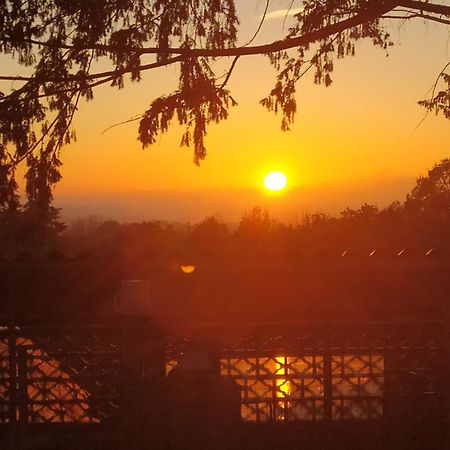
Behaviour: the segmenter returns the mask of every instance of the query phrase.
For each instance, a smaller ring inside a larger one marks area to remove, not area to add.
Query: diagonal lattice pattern
[[[221,375],[232,378],[241,388],[241,415],[244,420],[261,422],[270,421],[315,420],[365,420],[411,414],[419,409],[431,413],[439,409],[439,373],[444,345],[443,327],[432,324],[353,324],[349,325],[290,326],[284,325],[235,330],[229,332],[217,329],[213,338],[220,355]],[[184,352],[195,338],[195,332],[191,331],[169,336],[166,367],[169,372],[176,366],[178,356]]]
[[[10,386],[9,381],[9,364],[8,341],[4,336],[0,336],[0,423],[4,423],[8,422],[10,410],[9,405],[10,401],[9,394],[9,390]]]
[[[322,419],[320,411],[323,407],[323,357],[313,357],[279,356],[275,357],[237,358],[221,358],[221,374],[230,377],[241,386],[241,415],[244,420],[251,421],[262,421],[308,419]]]
[[[16,328],[13,334],[4,332],[0,342],[0,423],[9,423],[11,419],[29,423],[97,423],[111,418],[118,412],[119,406],[120,389],[122,385],[120,356],[117,333],[113,334],[78,332],[71,334],[67,332],[38,332],[31,330],[22,331]],[[15,399],[10,398],[12,392]]]
[[[384,356],[377,354],[369,354],[367,355],[332,355],[331,360],[332,384],[332,417],[335,420],[352,419],[373,419],[381,417],[383,413],[384,369]]]

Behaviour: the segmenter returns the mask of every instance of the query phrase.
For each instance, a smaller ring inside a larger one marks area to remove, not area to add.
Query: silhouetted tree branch
[[[181,144],[194,147],[194,162],[199,163],[206,155],[205,138],[208,123],[227,119],[229,106],[237,104],[226,87],[239,57],[266,54],[277,71],[276,87],[261,102],[266,109],[282,113],[282,129],[288,130],[296,111],[296,84],[307,71],[314,69],[314,81],[328,86],[332,83],[333,59],[355,54],[355,42],[361,39],[370,39],[375,46],[387,49],[392,43],[383,23],[385,18],[402,20],[415,17],[447,24],[450,19],[450,6],[418,0],[336,0],[332,2],[317,0],[297,1],[303,8],[294,18],[294,25],[287,31],[284,39],[259,45],[238,45],[237,33],[238,21],[234,0],[140,0],[130,1],[102,0],[94,2],[87,0],[30,0],[23,2],[7,0],[0,3],[0,52],[11,56],[19,65],[32,68],[31,75],[1,73],[0,80],[15,82],[9,92],[0,93],[0,209],[17,208],[15,169],[21,161],[27,164],[28,200],[43,196],[36,204],[48,209],[51,204],[51,188],[59,179],[60,153],[62,145],[76,138],[72,125],[80,99],[93,100],[95,88],[106,83],[119,88],[125,86],[125,74],[138,83],[143,72],[174,64],[179,66],[179,86],[172,94],[152,100],[140,119],[139,137],[144,147],[150,144],[175,121],[185,127]],[[450,90],[446,89],[421,104],[429,110],[442,111],[447,118]],[[216,74],[210,64],[218,57],[234,57],[229,69],[224,75]],[[111,70],[94,71],[91,62],[110,60]],[[438,79],[446,83],[449,77],[444,71]],[[264,15],[254,35],[259,33]],[[295,1],[288,1],[288,8],[292,7]]]

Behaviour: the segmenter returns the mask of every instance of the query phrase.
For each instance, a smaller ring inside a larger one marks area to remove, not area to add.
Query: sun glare
[[[182,272],[186,274],[190,274],[194,272],[195,270],[195,265],[181,265],[180,268]]]
[[[273,191],[279,191],[285,188],[285,187],[287,183],[287,178],[285,174],[279,171],[272,171],[265,176],[264,181],[264,185],[268,190]]]

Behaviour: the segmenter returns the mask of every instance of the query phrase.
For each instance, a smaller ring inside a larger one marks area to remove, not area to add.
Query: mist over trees
[[[445,159],[420,178],[404,202],[395,202],[383,208],[366,203],[355,209],[345,208],[338,217],[320,213],[306,215],[297,223],[286,224],[278,221],[266,210],[256,207],[244,213],[238,223],[231,225],[216,217],[208,217],[196,224],[184,224],[159,221],[136,223],[121,223],[96,217],[83,218],[68,224],[64,233],[54,229],[45,238],[33,239],[21,212],[16,213],[17,223],[7,222],[0,213],[0,284],[14,290],[18,317],[39,323],[43,318],[59,323],[63,321],[115,320],[111,301],[120,289],[121,280],[150,279],[155,308],[166,323],[308,320],[386,320],[437,319],[450,316],[448,305],[450,246],[448,235],[450,227],[450,159]],[[194,268],[192,273],[184,274],[183,266]],[[0,306],[0,315],[6,306],[4,301]]]
[[[32,228],[36,225],[28,216],[29,212],[0,212],[0,229],[2,256],[8,258],[32,257],[45,258],[58,254],[66,258],[122,258],[128,261],[143,259],[160,264],[175,264],[190,263],[201,260],[217,261],[228,259],[239,261],[255,258],[277,258],[311,256],[340,256],[345,252],[346,256],[367,256],[376,249],[375,256],[395,256],[403,250],[404,255],[423,255],[432,248],[435,254],[450,254],[448,231],[450,227],[450,159],[444,159],[430,170],[426,176],[420,177],[404,202],[395,202],[384,208],[365,203],[356,209],[345,208],[338,216],[331,216],[320,212],[306,215],[297,223],[284,224],[271,216],[269,211],[258,207],[243,213],[239,222],[233,226],[216,217],[207,217],[198,224],[179,224],[160,221],[124,224],[94,216],[78,219],[70,223],[65,232],[58,220],[45,228],[39,227],[37,232]]]

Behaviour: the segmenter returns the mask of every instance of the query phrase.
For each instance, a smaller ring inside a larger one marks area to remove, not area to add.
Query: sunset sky
[[[106,128],[145,111],[152,100],[162,93],[169,93],[177,87],[177,66],[144,73],[141,83],[128,83],[122,91],[104,85],[96,90],[94,102],[82,102],[75,125],[78,141],[63,150],[63,180],[56,189],[55,203],[62,208],[66,218],[93,214],[124,220],[160,219],[197,221],[207,215],[216,214],[227,220],[235,221],[243,211],[257,205],[264,206],[283,219],[294,220],[306,212],[324,211],[336,213],[348,205],[354,207],[366,201],[382,206],[391,201],[404,199],[417,177],[449,154],[450,122],[432,114],[416,129],[425,112],[416,102],[427,97],[436,77],[450,57],[448,27],[417,21],[413,23],[392,22],[390,32],[396,45],[386,53],[367,42],[358,44],[356,57],[336,61],[332,87],[315,86],[310,76],[298,85],[298,113],[291,131],[283,134],[280,129],[280,118],[262,108],[258,103],[273,87],[276,74],[265,56],[246,57],[239,60],[229,84],[230,91],[240,105],[231,109],[229,120],[210,126],[206,141],[208,155],[199,168],[193,164],[193,149],[178,147],[182,131],[175,126],[151,147],[143,151],[137,139],[138,122],[118,126],[102,134]],[[245,43],[256,30],[265,1],[237,1],[241,20],[240,41]],[[271,3],[271,13],[254,44],[282,38],[283,15],[281,11],[289,2],[278,0]],[[264,175],[271,169],[284,171],[288,177],[288,189],[282,194],[268,196],[261,186]],[[231,61],[219,61],[216,66],[226,68]]]

